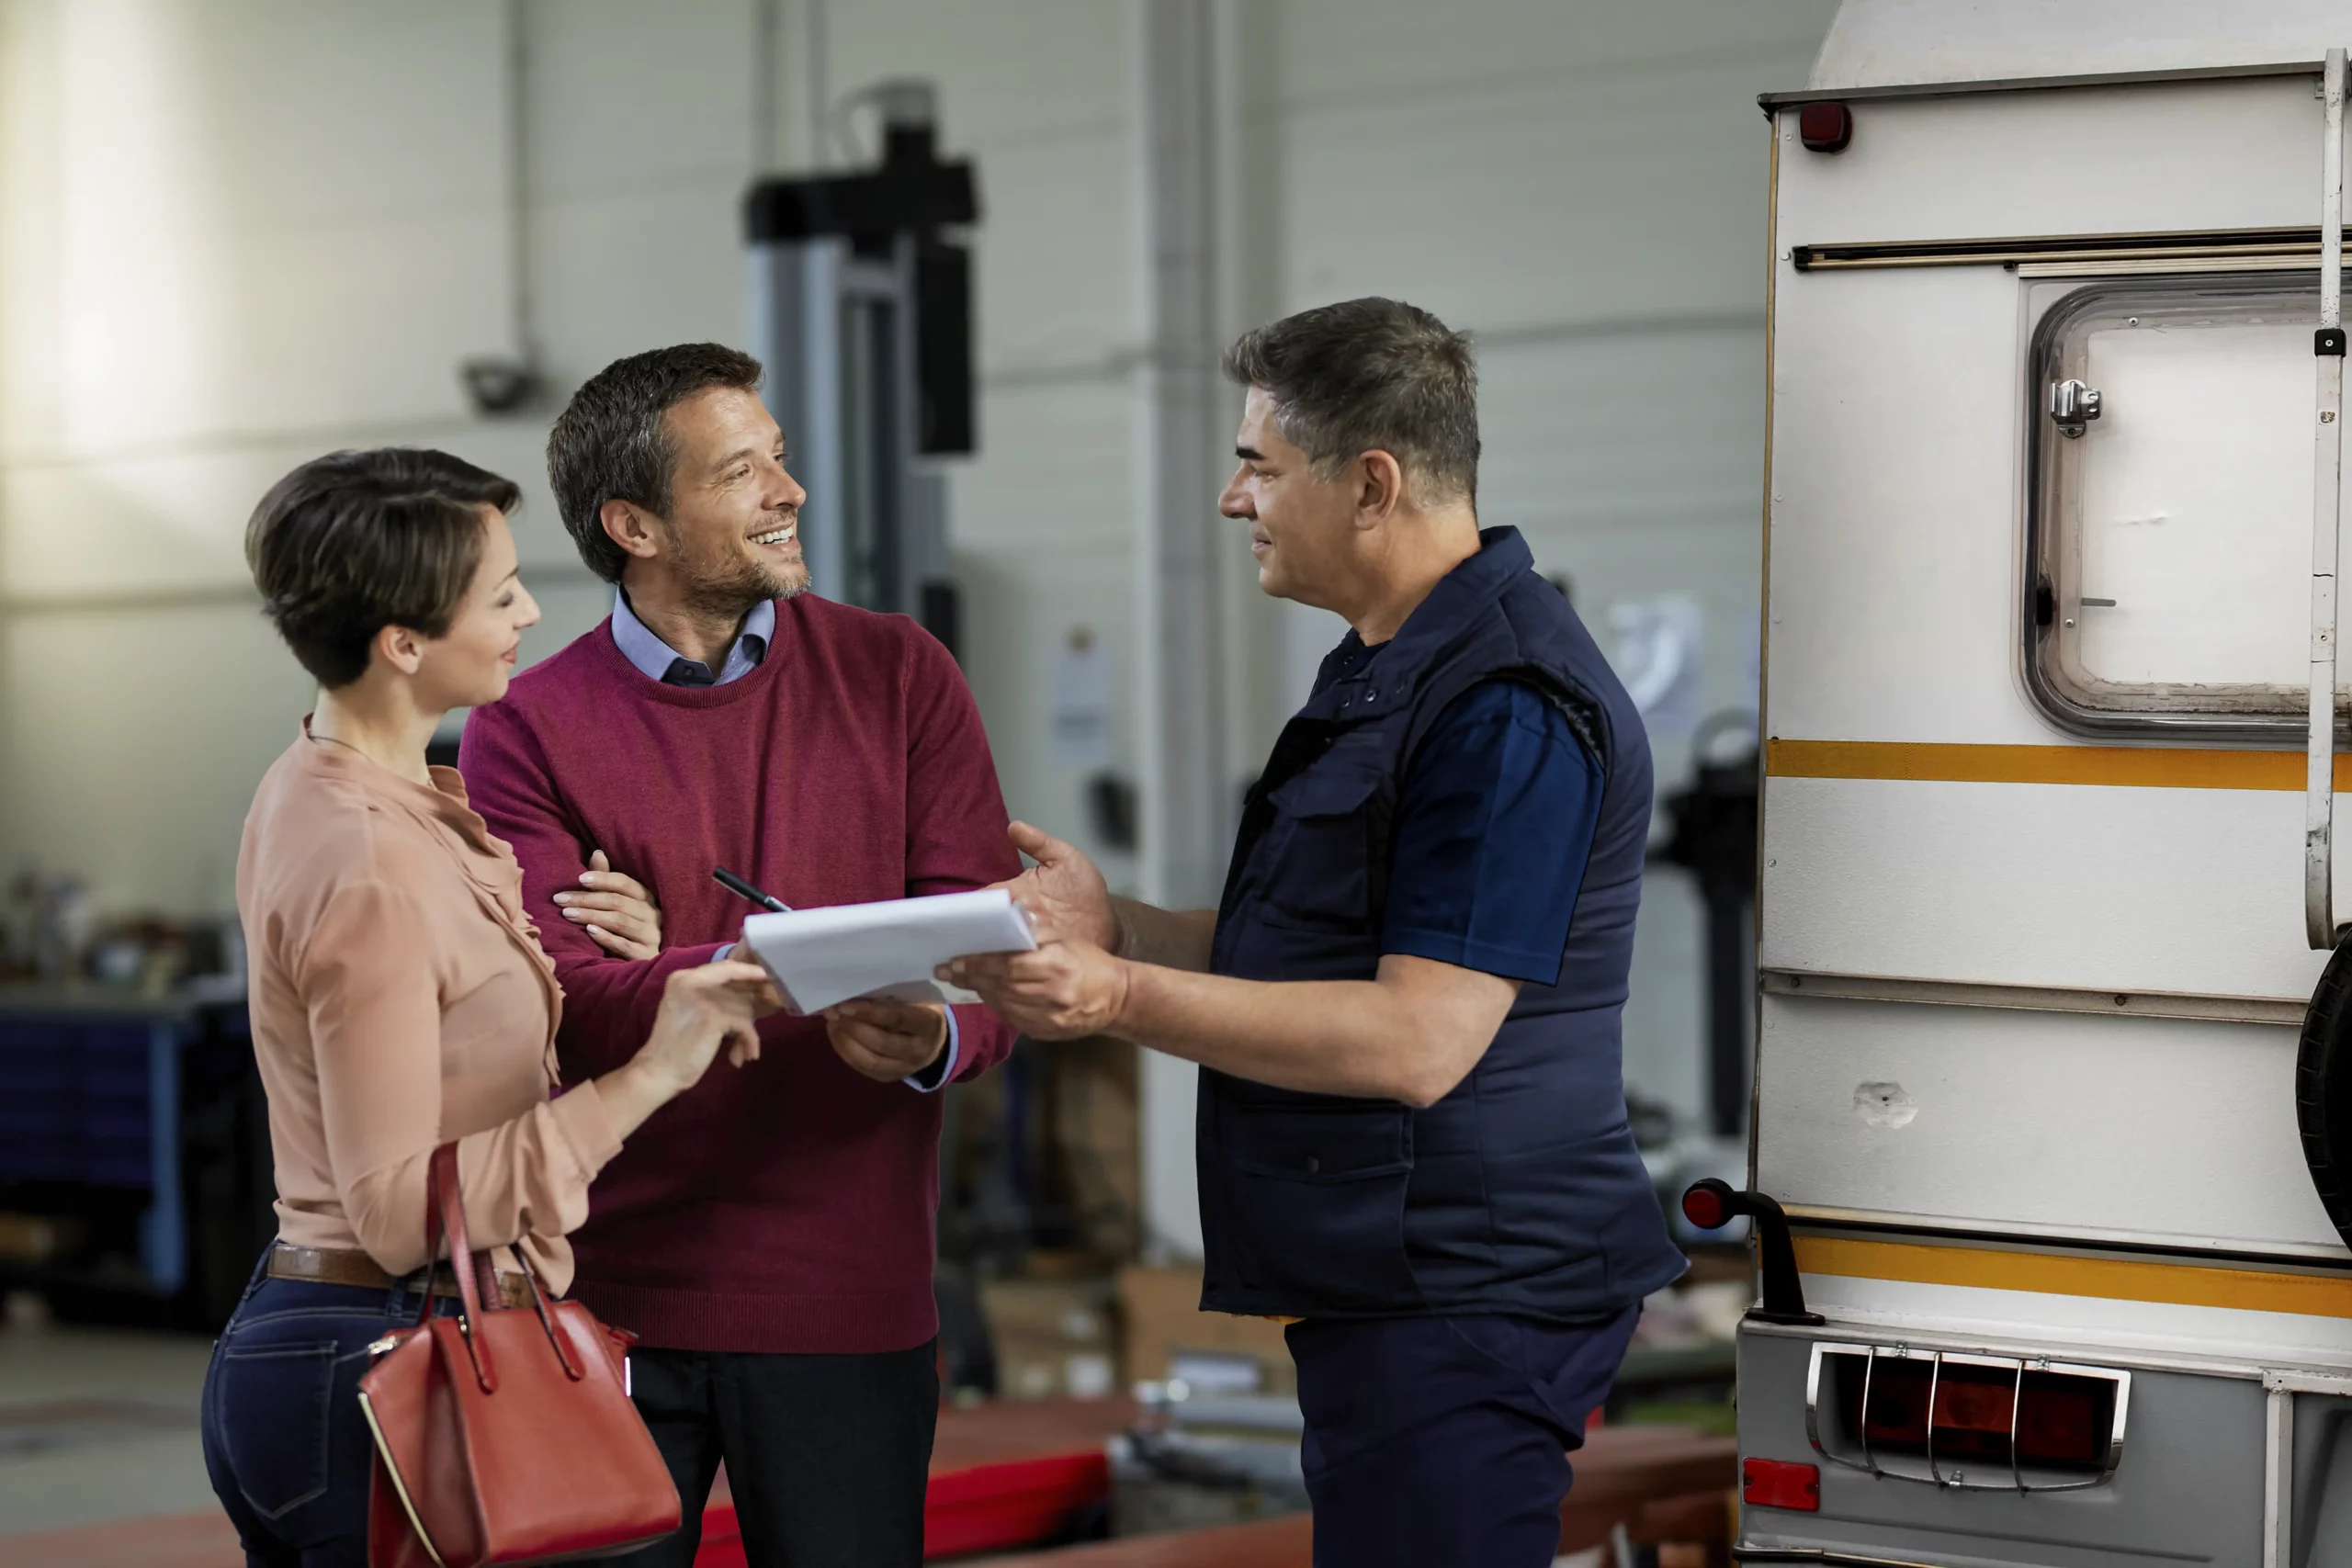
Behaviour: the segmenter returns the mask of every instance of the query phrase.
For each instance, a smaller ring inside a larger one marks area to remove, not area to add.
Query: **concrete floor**
[[[240,1555],[205,1476],[198,1435],[198,1403],[211,1343],[201,1337],[66,1326],[0,1329],[0,1568],[16,1568],[9,1538],[160,1516],[195,1515],[218,1529],[193,1532],[169,1526],[187,1540],[158,1541],[131,1527],[74,1539],[73,1568],[172,1563],[181,1568],[224,1568]],[[1603,1568],[1608,1553],[1599,1549],[1561,1557],[1554,1568]],[[37,1549],[45,1556],[69,1549],[52,1540]]]
[[[198,1404],[211,1344],[205,1337],[64,1326],[0,1331],[0,1562],[9,1561],[5,1537],[139,1517],[218,1509],[204,1472],[198,1437]]]

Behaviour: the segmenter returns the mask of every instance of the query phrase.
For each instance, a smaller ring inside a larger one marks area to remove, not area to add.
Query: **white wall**
[[[297,461],[340,446],[436,444],[521,479],[528,494],[517,535],[547,620],[525,644],[537,658],[595,623],[606,604],[556,520],[539,455],[553,405],[508,422],[474,418],[458,391],[457,363],[511,344],[501,171],[506,127],[499,7],[475,0],[384,6],[282,0],[11,0],[0,11],[0,867],[32,861],[87,875],[106,906],[213,913],[230,908],[236,835],[252,786],[309,703],[306,682],[255,615],[240,550],[243,520],[266,484]],[[948,148],[980,157],[987,219],[978,239],[986,456],[957,468],[956,545],[973,598],[968,662],[996,729],[1016,739],[1044,728],[1036,692],[1062,623],[1091,625],[1122,661],[1129,474],[1122,351],[1133,340],[1125,12],[1082,0],[972,7],[907,3],[832,7],[829,51],[837,90],[890,73],[939,78]],[[672,341],[744,338],[740,198],[758,168],[807,161],[798,6],[783,6],[778,145],[754,148],[757,16],[750,0],[643,6],[622,0],[528,5],[528,253],[537,344],[558,400],[611,357]],[[1008,793],[1041,819],[1076,820],[1078,783],[1017,743],[1003,746]]]
[[[336,446],[387,440],[436,442],[514,471],[530,444],[464,418],[450,367],[503,338],[494,159],[498,109],[495,12],[464,3],[383,9],[74,2],[9,5],[0,19],[0,866],[28,858],[86,874],[108,905],[217,911],[230,906],[237,828],[254,780],[304,709],[304,681],[254,616],[240,553],[243,520],[264,488],[294,462]]]
[[[493,423],[466,412],[456,363],[508,345],[500,11],[483,0],[0,0],[0,872],[29,857],[86,874],[108,907],[223,911],[245,799],[308,702],[303,680],[254,615],[239,545],[250,504],[286,467],[334,446],[437,444],[524,480],[523,551],[548,618],[525,649],[537,657],[595,622],[605,604],[555,521],[538,456],[549,412]],[[1580,608],[1689,591],[1709,610],[1708,707],[1743,702],[1758,576],[1766,141],[1755,93],[1803,81],[1831,1],[1218,0],[1234,39],[1224,292],[1235,325],[1366,291],[1399,294],[1478,333],[1484,344],[1484,517],[1526,529],[1545,569],[1572,575]],[[946,149],[978,158],[985,218],[978,231],[982,455],[954,466],[953,543],[968,597],[966,658],[1013,809],[1085,840],[1080,777],[1046,747],[1046,674],[1067,631],[1087,626],[1128,672],[1140,309],[1133,13],[1106,0],[864,0],[829,7],[828,76],[835,93],[888,73],[936,79]],[[757,169],[807,162],[803,0],[784,0],[774,60],[762,60],[756,0],[535,0],[529,6],[527,253],[540,349],[560,397],[613,356],[670,341],[744,336],[739,197]],[[1629,1021],[1629,1074],[1640,1089],[1698,1108],[1696,904],[1671,874],[1653,879]],[[1237,592],[1236,751],[1261,755],[1337,625]],[[754,146],[762,70],[778,85],[773,146]],[[1661,780],[1680,777],[1680,747],[1660,743]]]
[[[1437,7],[1407,0],[1282,0],[1261,7],[1273,77],[1261,108],[1265,152],[1244,161],[1270,188],[1252,199],[1276,230],[1269,315],[1366,293],[1400,296],[1476,333],[1481,342],[1482,521],[1523,529],[1544,570],[1571,577],[1577,605],[1608,647],[1607,606],[1676,592],[1695,594],[1707,611],[1703,711],[1746,705],[1759,582],[1768,133],[1755,95],[1802,83],[1836,6],[1829,0],[1658,0],[1607,5],[1521,0]],[[1661,871],[1646,888],[1627,1031],[1627,1075],[1634,1088],[1695,1116],[1704,1106],[1699,906],[1685,876]],[[1292,609],[1286,678],[1296,693],[1339,628],[1329,616]],[[1686,778],[1685,737],[1656,737],[1661,787]]]

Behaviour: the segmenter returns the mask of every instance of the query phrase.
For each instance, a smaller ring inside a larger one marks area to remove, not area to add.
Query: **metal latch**
[[[2077,438],[2085,433],[2087,422],[2098,419],[2101,411],[2101,393],[2079,379],[2069,379],[2052,384],[2050,390],[2049,412],[2063,436]]]

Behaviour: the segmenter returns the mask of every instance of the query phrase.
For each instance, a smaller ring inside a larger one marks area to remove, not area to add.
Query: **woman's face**
[[[540,609],[519,581],[517,550],[505,517],[493,506],[482,505],[484,544],[476,571],[445,636],[424,642],[416,680],[427,709],[477,706],[495,702],[503,695],[517,658],[521,631],[540,620]]]

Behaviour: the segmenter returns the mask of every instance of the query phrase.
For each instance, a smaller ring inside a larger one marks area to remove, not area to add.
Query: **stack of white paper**
[[[751,916],[743,930],[751,949],[801,1013],[813,1013],[852,998],[936,1001],[946,995],[932,979],[933,968],[955,958],[984,953],[1029,951],[1037,945],[1028,917],[1001,888]]]

